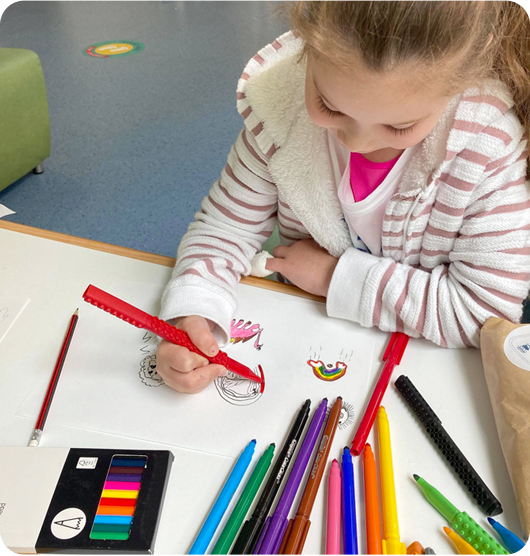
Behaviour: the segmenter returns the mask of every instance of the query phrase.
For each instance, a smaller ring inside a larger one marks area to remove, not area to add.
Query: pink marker
[[[340,544],[341,534],[341,473],[337,459],[333,459],[329,475],[328,493],[327,516],[326,553],[327,554],[341,554],[341,548]]]

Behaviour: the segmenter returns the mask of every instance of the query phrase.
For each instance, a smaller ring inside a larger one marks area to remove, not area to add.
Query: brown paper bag
[[[521,522],[527,536],[530,534],[530,325],[524,324],[516,325],[500,318],[490,317],[481,329],[481,349],[486,381],[490,396],[499,437],[515,493]]]

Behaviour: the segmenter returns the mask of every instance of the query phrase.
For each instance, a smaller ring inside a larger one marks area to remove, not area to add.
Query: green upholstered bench
[[[24,49],[0,48],[0,191],[32,170],[40,174],[43,170],[42,161],[50,155],[50,131],[48,105],[44,78],[39,58],[34,52]]]

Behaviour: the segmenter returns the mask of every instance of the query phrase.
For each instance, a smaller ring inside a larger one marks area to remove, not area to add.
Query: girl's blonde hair
[[[362,61],[372,71],[388,71],[404,63],[432,70],[427,73],[450,91],[462,91],[482,78],[496,76],[509,87],[515,103],[514,109],[530,138],[530,19],[524,9],[514,2],[504,1],[299,1],[290,6],[291,27],[305,42],[304,54],[313,52],[339,67],[346,68],[353,59]]]

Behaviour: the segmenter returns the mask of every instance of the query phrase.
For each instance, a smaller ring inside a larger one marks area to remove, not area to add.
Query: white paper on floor
[[[157,337],[85,303],[81,306],[78,324],[48,418],[52,421],[82,428],[149,440],[217,454],[235,457],[252,438],[257,438],[261,449],[274,441],[279,449],[297,412],[307,398],[312,400],[312,413],[322,398],[327,397],[331,406],[337,396],[343,396],[344,410],[335,441],[335,446],[343,446],[351,442],[354,425],[369,393],[368,378],[374,354],[374,332],[347,321],[329,318],[322,303],[239,284],[238,307],[232,329],[232,342],[224,348],[229,355],[257,372],[260,364],[265,376],[265,387],[262,393],[258,383],[239,379],[229,373],[197,395],[181,394],[166,386],[156,372]],[[115,281],[109,289],[110,293],[152,314],[157,314],[161,288],[141,282]],[[20,415],[36,418],[42,399],[41,387],[35,388],[19,410]]]
[[[13,211],[4,205],[0,204],[0,218],[13,214],[15,214],[15,211]]]

